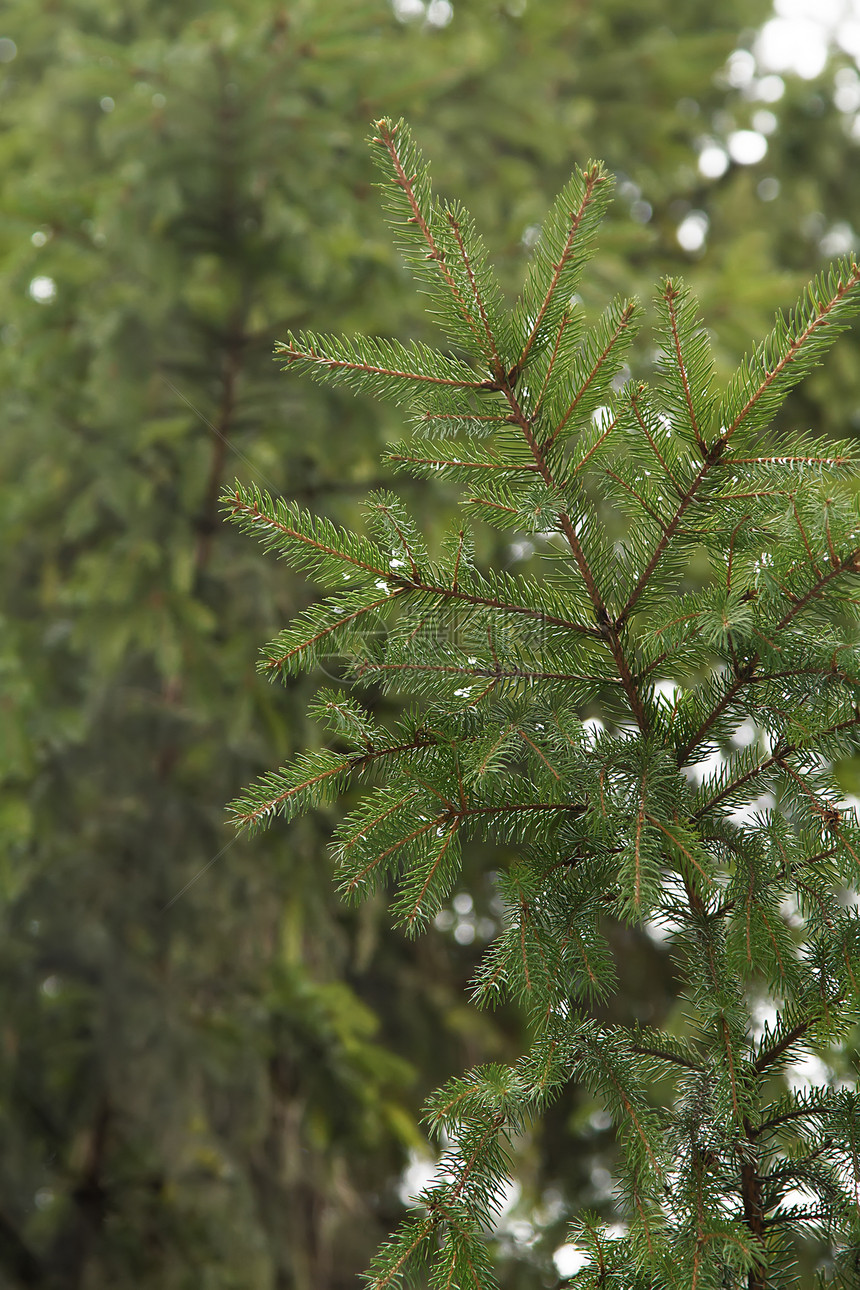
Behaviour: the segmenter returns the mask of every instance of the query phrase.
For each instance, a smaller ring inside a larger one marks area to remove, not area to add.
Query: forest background
[[[4,387],[0,457],[0,1283],[13,1289],[332,1290],[352,1285],[383,1234],[395,1225],[427,1160],[417,1117],[423,1097],[454,1070],[521,1052],[523,1020],[512,1008],[490,1017],[469,1009],[465,987],[500,915],[493,875],[507,862],[501,849],[472,852],[459,890],[431,933],[413,943],[390,931],[383,899],[349,911],[334,896],[327,850],[334,810],[247,841],[227,830],[223,806],[251,777],[320,738],[307,719],[308,682],[274,689],[255,673],[256,650],[313,597],[310,588],[220,521],[218,491],[237,476],[352,525],[365,490],[384,481],[378,452],[402,431],[396,413],[278,372],[271,347],[292,326],[424,338],[428,324],[384,229],[364,138],[373,117],[406,115],[433,164],[437,188],[470,204],[507,289],[518,288],[544,212],[576,163],[600,156],[616,175],[618,196],[585,305],[621,290],[648,298],[661,272],[682,273],[699,296],[724,375],[823,262],[857,244],[850,220],[860,206],[860,14],[833,0],[805,27],[803,0],[750,0],[402,1],[234,0],[229,9],[190,0],[32,0],[7,5],[0,26],[0,378]],[[520,1147],[519,1177],[491,1238],[503,1287],[555,1285],[572,1266],[565,1226],[585,1203],[612,1217],[613,1144],[607,1116],[572,1093]],[[613,943],[624,988],[603,1019],[662,1023],[676,1004],[671,958],[658,932],[617,927]],[[860,337],[853,335],[787,405],[783,422],[836,436],[860,435]],[[426,526],[445,526],[440,490],[398,481]],[[856,1078],[857,1044],[818,1058],[833,1079]],[[533,550],[516,537],[494,556],[522,570]],[[860,790],[860,768],[840,766],[846,793]]]

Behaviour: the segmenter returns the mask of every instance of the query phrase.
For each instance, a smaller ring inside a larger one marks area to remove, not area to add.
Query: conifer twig
[[[573,253],[586,211],[593,201],[595,193],[599,185],[606,183],[606,176],[602,175],[598,166],[593,166],[589,171],[583,172],[584,190],[579,207],[574,211],[569,212],[569,227],[566,240],[560,257],[554,267],[552,276],[547,286],[545,295],[519,357],[519,365],[521,369],[526,366],[533,346],[550,304],[555,294],[563,272]],[[562,330],[567,325],[563,317],[556,339],[554,352],[557,352]]]
[[[534,1031],[531,1050],[516,1064],[482,1066],[431,1099],[430,1123],[449,1138],[436,1181],[423,1195],[427,1218],[407,1220],[374,1262],[374,1290],[391,1290],[426,1261],[428,1285],[492,1290],[485,1238],[517,1132],[573,1078],[612,1114],[619,1142],[617,1201],[630,1232],[615,1242],[586,1214],[570,1236],[589,1254],[571,1289],[652,1284],[687,1290],[727,1285],[763,1290],[787,1267],[804,1224],[821,1223],[832,1265],[857,1243],[849,1216],[860,1192],[860,1097],[848,1087],[782,1097],[772,1089],[794,1046],[839,1032],[860,1004],[860,920],[833,897],[838,885],[860,887],[860,819],[844,803],[833,765],[860,750],[860,600],[847,581],[860,573],[860,531],[847,447],[791,435],[777,444],[765,438],[768,419],[860,308],[860,268],[850,259],[818,278],[717,397],[709,340],[683,283],[667,279],[657,301],[659,386],[615,383],[633,326],[634,306],[617,300],[589,330],[571,302],[608,189],[606,172],[591,164],[565,188],[544,225],[522,297],[509,319],[468,212],[433,201],[427,171],[405,125],[377,122],[376,147],[391,163],[389,206],[400,238],[450,342],[475,366],[425,345],[305,336],[286,345],[297,368],[410,404],[424,431],[391,452],[396,467],[463,483],[462,504],[501,532],[560,534],[568,545],[547,577],[479,569],[481,547],[459,520],[440,544],[424,540],[398,497],[382,492],[370,501],[367,539],[240,486],[224,500],[236,522],[334,592],[267,648],[265,669],[285,674],[314,664],[324,647],[343,650],[353,678],[417,700],[389,732],[354,694],[326,691],[311,713],[336,739],[256,783],[232,810],[246,827],[331,803],[344,787],[368,786],[336,834],[342,890],[355,896],[397,882],[396,917],[414,932],[433,918],[457,888],[461,851],[473,836],[502,843],[497,879],[505,913],[475,977],[475,1001],[524,1003]],[[653,1027],[598,1026],[588,1009],[618,988],[606,916],[632,923],[663,920],[675,938],[688,1041]],[[778,1017],[759,1039],[752,1001],[767,990]],[[389,617],[395,629],[362,641],[363,624]],[[812,1195],[809,1204],[789,1200],[796,1186]],[[679,682],[667,700],[658,677]]]

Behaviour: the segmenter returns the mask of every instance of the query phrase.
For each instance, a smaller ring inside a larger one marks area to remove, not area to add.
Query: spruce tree
[[[445,1085],[428,1103],[427,1122],[443,1146],[437,1174],[411,1215],[380,1251],[369,1278],[377,1290],[426,1274],[435,1287],[489,1287],[494,1281],[486,1244],[518,1134],[572,1083],[586,1087],[612,1117],[622,1149],[615,1192],[627,1229],[620,1238],[586,1212],[570,1237],[589,1257],[571,1285],[618,1290],[773,1288],[794,1281],[794,1239],[816,1231],[826,1248],[819,1284],[855,1287],[860,1269],[860,1101],[848,1080],[792,1092],[780,1076],[800,1053],[843,1038],[857,1019],[860,930],[854,899],[860,864],[860,824],[837,787],[833,765],[856,750],[860,724],[856,576],[860,571],[860,534],[850,445],[767,432],[786,396],[817,364],[860,307],[860,266],[849,257],[815,279],[720,392],[696,302],[678,279],[664,279],[656,296],[656,381],[622,378],[642,309],[636,300],[615,299],[595,322],[586,320],[577,290],[612,192],[611,174],[596,162],[573,174],[544,221],[521,298],[509,312],[466,209],[432,197],[428,169],[403,122],[377,121],[372,147],[383,168],[390,223],[445,335],[445,347],[302,331],[277,346],[285,367],[406,405],[414,428],[387,456],[396,469],[461,486],[462,518],[434,550],[394,492],[370,495],[365,532],[351,532],[241,483],[223,497],[231,519],[327,591],[263,650],[262,672],[286,680],[325,661],[328,678],[311,711],[331,739],[253,784],[232,807],[237,825],[250,831],[350,797],[334,846],[343,894],[352,901],[392,885],[396,920],[410,935],[424,930],[453,890],[463,846],[482,838],[516,849],[516,859],[499,878],[506,920],[473,981],[477,1005],[517,999],[531,1017],[532,1047],[516,1064],[479,1067]],[[685,1027],[672,1030],[600,1025],[594,1008],[616,988],[605,925],[611,919],[661,923],[671,939],[685,1003]],[[538,576],[481,566],[469,522],[527,536],[545,556]],[[380,691],[414,700],[403,716],[382,718],[372,709]]]

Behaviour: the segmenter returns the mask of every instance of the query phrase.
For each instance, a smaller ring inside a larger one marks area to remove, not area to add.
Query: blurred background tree
[[[284,329],[308,324],[419,335],[424,327],[379,217],[364,137],[373,116],[408,115],[441,187],[467,199],[513,292],[547,206],[575,162],[602,156],[617,175],[619,200],[591,289],[648,293],[662,271],[683,272],[698,292],[727,367],[828,255],[845,249],[860,184],[855,158],[860,87],[853,59],[834,47],[823,66],[780,77],[755,57],[766,0],[543,5],[523,0],[236,1],[227,11],[207,2],[31,0],[7,5],[0,30],[3,220],[0,226],[0,369],[6,390],[0,456],[0,697],[0,920],[0,1283],[49,1290],[164,1287],[324,1290],[350,1285],[394,1220],[421,1156],[416,1114],[424,1094],[455,1068],[521,1050],[521,1020],[512,1012],[489,1018],[468,1010],[463,989],[498,916],[492,877],[504,854],[477,853],[436,933],[412,945],[388,931],[383,904],[345,912],[333,896],[325,845],[334,819],[323,814],[262,840],[235,842],[223,824],[223,804],[255,774],[310,740],[303,681],[286,694],[254,674],[254,650],[310,599],[309,589],[219,522],[216,497],[234,474],[351,523],[367,485],[380,481],[379,446],[400,429],[391,412],[278,374],[270,349]],[[494,1238],[505,1286],[553,1283],[567,1218],[584,1201],[611,1213],[612,1146],[598,1108],[570,1098],[523,1151],[523,1186]],[[609,1016],[655,1020],[673,1008],[672,964],[659,938],[618,928],[615,941],[625,989]],[[860,429],[858,346],[844,341],[822,381],[809,381],[787,415],[824,432]],[[527,562],[530,545],[512,541],[506,559]]]

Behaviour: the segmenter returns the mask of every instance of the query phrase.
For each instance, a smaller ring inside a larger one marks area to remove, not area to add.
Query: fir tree
[[[312,712],[332,739],[254,784],[233,807],[236,822],[249,831],[352,795],[334,847],[343,891],[353,901],[395,883],[395,917],[410,934],[424,929],[453,890],[463,846],[480,837],[516,847],[517,860],[501,878],[507,918],[473,982],[477,1004],[519,999],[532,1020],[533,1046],[513,1067],[485,1066],[452,1081],[431,1099],[426,1119],[444,1145],[437,1175],[418,1208],[381,1250],[370,1274],[375,1290],[396,1286],[425,1267],[438,1287],[487,1287],[494,1281],[485,1242],[518,1133],[573,1081],[585,1086],[611,1113],[623,1154],[615,1189],[628,1231],[613,1240],[595,1215],[583,1214],[571,1238],[591,1256],[570,1284],[612,1290],[785,1286],[793,1280],[793,1238],[815,1230],[830,1251],[820,1284],[854,1287],[860,1266],[860,1104],[851,1086],[788,1092],[779,1075],[802,1051],[844,1037],[857,1018],[860,924],[852,897],[860,884],[860,823],[841,798],[832,767],[858,747],[860,670],[857,635],[860,531],[849,444],[767,437],[773,415],[860,308],[860,266],[847,258],[813,281],[720,393],[697,305],[679,280],[664,279],[656,298],[659,357],[656,384],[620,377],[642,311],[635,300],[614,300],[596,322],[586,321],[576,293],[611,195],[612,177],[596,162],[573,175],[546,218],[521,298],[509,312],[467,211],[432,197],[428,170],[403,123],[378,122],[372,145],[385,173],[389,220],[445,334],[447,348],[299,332],[277,346],[288,368],[408,405],[414,430],[388,454],[396,469],[461,484],[463,519],[433,552],[399,498],[386,490],[368,498],[366,532],[354,533],[241,484],[224,497],[232,519],[329,593],[265,648],[261,670],[282,679],[338,657],[344,683],[320,692]],[[662,921],[672,938],[687,1009],[684,1034],[598,1025],[591,1006],[614,991],[614,966],[603,930],[607,918]],[[478,567],[469,519],[535,537],[547,557],[542,577]],[[415,701],[403,717],[385,724],[356,695],[368,684]],[[693,559],[710,570],[697,587],[687,577]]]

